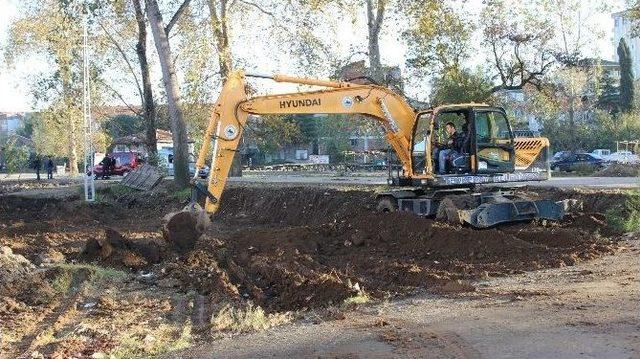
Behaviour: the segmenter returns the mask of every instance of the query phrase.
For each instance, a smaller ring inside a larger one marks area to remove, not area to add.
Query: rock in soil
[[[31,273],[36,268],[33,264],[23,256],[18,254],[14,254],[11,248],[3,245],[0,249],[0,283],[7,282],[23,277]]]
[[[476,290],[476,289],[472,284],[467,281],[460,280],[448,281],[443,287],[442,285],[441,291],[447,293],[453,293],[472,292]]]

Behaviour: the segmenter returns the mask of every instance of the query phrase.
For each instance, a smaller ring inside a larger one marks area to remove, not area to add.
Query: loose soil
[[[135,357],[173,349],[159,346],[161,329],[176,343],[184,339],[185,320],[190,319],[190,341],[211,337],[210,318],[227,304],[242,308],[250,302],[265,309],[266,313],[313,310],[338,305],[352,298],[393,298],[423,291],[442,293],[473,291],[472,280],[547,268],[568,266],[614,252],[619,233],[608,225],[603,213],[622,209],[625,193],[581,193],[546,190],[529,195],[556,199],[575,198],[584,200],[586,211],[567,216],[562,222],[523,223],[483,230],[451,225],[406,213],[375,213],[375,193],[368,190],[345,190],[310,187],[277,188],[237,187],[228,189],[212,225],[189,250],[164,240],[160,231],[163,215],[181,208],[187,203],[165,182],[149,193],[132,192],[113,186],[101,190],[99,203],[88,205],[79,200],[79,193],[69,195],[68,200],[7,196],[0,199],[0,243],[39,267],[0,286],[0,330],[8,336],[0,344],[0,353],[45,357],[88,356],[96,352],[132,350]],[[143,344],[131,350],[131,341]]]

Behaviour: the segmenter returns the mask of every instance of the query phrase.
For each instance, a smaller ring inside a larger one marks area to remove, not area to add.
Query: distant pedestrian
[[[47,171],[47,179],[53,179],[53,175],[54,163],[51,157],[52,156],[47,156],[47,160],[45,162],[45,167]]]
[[[110,174],[111,170],[112,158],[111,160],[110,154],[106,154],[104,158],[101,160],[99,164],[101,165],[102,169],[102,174],[101,178],[104,179],[109,179]]]
[[[35,169],[37,180],[39,181],[41,180],[40,175],[40,171],[42,166],[42,162],[40,156],[36,154],[34,158],[32,163],[32,167]]]
[[[116,165],[117,164],[116,157],[112,155],[110,164],[109,169],[110,174],[115,175],[115,171]]]

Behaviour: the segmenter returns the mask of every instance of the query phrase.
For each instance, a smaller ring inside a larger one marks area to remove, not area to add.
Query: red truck
[[[116,159],[116,165],[114,171],[111,175],[118,175],[122,176],[138,167],[141,163],[141,157],[139,153],[133,152],[115,152],[110,155]],[[100,163],[94,166],[93,172],[97,179],[103,175],[104,169]],[[88,175],[91,173],[87,173]]]

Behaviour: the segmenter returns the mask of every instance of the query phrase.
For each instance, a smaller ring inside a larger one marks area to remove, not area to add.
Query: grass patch
[[[86,285],[93,287],[106,282],[120,282],[127,278],[128,274],[122,271],[110,268],[106,268],[90,264],[74,264],[65,263],[59,264],[53,268],[60,272],[51,283],[52,287],[57,294],[67,294],[73,284],[74,276],[79,272],[86,271],[87,275],[86,282],[85,280]]]
[[[355,305],[359,305],[368,303],[371,299],[368,294],[367,294],[363,292],[354,296],[347,298],[343,301],[344,306]]]
[[[640,190],[634,190],[629,192],[629,194],[624,202],[617,208],[608,210],[606,214],[610,225],[619,230],[625,232],[636,232],[640,230]]]
[[[135,189],[119,184],[118,184],[113,185],[108,187],[111,194],[115,196],[115,197],[119,197],[131,194],[138,193],[139,191]]]
[[[70,290],[72,282],[73,276],[71,272],[63,270],[60,274],[56,276],[51,285],[56,294],[66,294]]]
[[[192,188],[189,187],[174,191],[173,192],[169,194],[170,198],[177,201],[182,202],[189,200],[191,197],[191,189]]]
[[[266,314],[261,307],[250,304],[243,308],[235,308],[230,305],[226,305],[216,314],[212,316],[211,323],[213,331],[222,332],[244,333],[263,330],[290,322],[292,318],[291,313],[286,313]]]
[[[118,346],[109,353],[109,358],[117,359],[140,358],[151,358],[162,354],[184,349],[192,346],[193,340],[191,333],[191,324],[187,322],[180,330],[166,325],[161,325],[147,334],[143,337],[129,333],[125,333],[120,337]]]
[[[98,266],[97,265],[80,263],[76,264],[63,263],[55,266],[58,268],[71,273],[82,270],[85,270],[89,272],[89,281],[100,281],[104,280],[115,281],[119,281],[124,279],[129,275],[126,272],[116,269]]]

